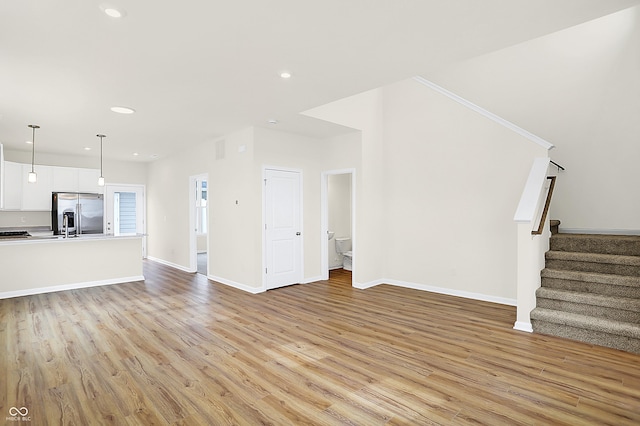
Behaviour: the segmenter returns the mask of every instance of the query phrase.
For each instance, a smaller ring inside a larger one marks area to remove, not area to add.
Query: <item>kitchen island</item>
[[[0,239],[0,299],[79,288],[144,280],[142,262],[142,235],[124,236],[116,236],[100,234],[66,238],[55,236],[45,236],[17,239]]]

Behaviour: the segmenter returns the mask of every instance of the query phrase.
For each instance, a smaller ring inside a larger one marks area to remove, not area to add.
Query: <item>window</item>
[[[207,190],[207,181],[198,179],[196,182],[196,231],[197,234],[207,234],[207,201],[208,197]]]
[[[114,192],[114,196],[113,200],[114,206],[114,235],[136,235],[137,223],[136,192]]]

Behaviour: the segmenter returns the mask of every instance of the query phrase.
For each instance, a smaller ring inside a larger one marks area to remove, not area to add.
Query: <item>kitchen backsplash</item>
[[[9,227],[39,227],[44,226],[51,227],[51,213],[47,211],[0,211],[0,228]]]

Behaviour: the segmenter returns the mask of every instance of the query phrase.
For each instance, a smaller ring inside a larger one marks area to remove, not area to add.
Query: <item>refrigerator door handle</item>
[[[82,204],[78,203],[77,206],[77,221],[76,236],[80,236],[81,233],[82,235]]]

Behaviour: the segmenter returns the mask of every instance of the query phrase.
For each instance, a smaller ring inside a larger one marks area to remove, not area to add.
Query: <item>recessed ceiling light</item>
[[[140,155],[138,154],[140,153],[135,152],[131,155],[136,156]]]
[[[278,121],[275,119],[271,119],[267,121],[269,122],[268,123],[273,125],[278,124]]]
[[[85,152],[86,151],[90,151],[91,149],[91,147],[84,147]]]
[[[118,18],[122,17],[122,13],[118,10],[113,8],[106,8],[104,11],[107,15],[114,18]]]
[[[29,141],[25,141],[26,144],[31,144],[34,142],[27,140]]]
[[[110,107],[111,111],[122,114],[131,114],[135,112],[135,110],[131,108],[127,107],[119,106]]]
[[[283,79],[289,79],[293,76],[292,75],[291,73],[287,71],[284,71],[280,73],[280,77]]]
[[[117,7],[112,4],[102,4],[101,3],[100,8],[104,13],[110,17],[115,18],[121,18],[125,16],[126,12],[122,9]]]

